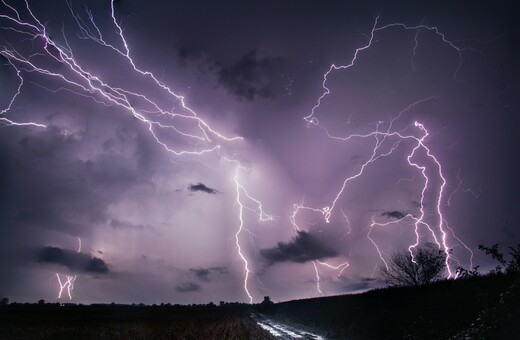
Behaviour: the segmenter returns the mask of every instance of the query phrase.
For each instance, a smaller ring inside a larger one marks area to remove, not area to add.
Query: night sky
[[[115,1],[112,12],[111,1],[31,2],[5,0],[0,9],[0,295],[15,301],[57,301],[60,280],[74,279],[72,302],[170,303],[206,303],[210,301],[260,301],[268,294],[274,301],[356,292],[380,286],[379,270],[393,253],[416,243],[415,220],[424,215],[417,228],[420,246],[451,251],[450,270],[479,264],[485,270],[494,265],[478,249],[479,244],[508,246],[520,242],[517,218],[519,181],[518,28],[512,1],[355,2],[351,1]],[[69,300],[65,287],[60,302]]]

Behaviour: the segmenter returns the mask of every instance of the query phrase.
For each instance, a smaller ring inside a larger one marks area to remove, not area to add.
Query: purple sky
[[[205,303],[211,301],[261,301],[266,294],[275,301],[359,291],[381,285],[377,275],[384,264],[368,234],[378,246],[383,260],[416,242],[414,221],[404,215],[425,216],[417,229],[422,247],[434,247],[446,231],[446,247],[452,250],[451,268],[470,265],[470,248],[474,253],[473,264],[488,268],[491,264],[477,249],[479,244],[506,246],[520,242],[516,213],[519,205],[518,112],[518,35],[512,2],[403,3],[396,4],[306,1],[156,2],[116,1],[112,20],[110,0],[87,5],[81,2],[30,3],[30,13],[22,0],[0,4],[0,110],[0,295],[15,301],[56,300],[60,288],[56,277],[74,276],[73,302],[172,303]],[[420,205],[425,181],[421,171],[406,161],[420,140],[422,144],[410,161],[424,168],[429,181]],[[159,82],[133,68],[117,29],[121,28],[136,69],[152,72]],[[439,161],[446,182],[440,200],[441,221],[437,204],[442,183],[437,165],[426,149]],[[324,98],[323,75],[334,65],[348,66],[355,59],[354,65],[328,73]],[[376,132],[380,134],[341,140],[333,138]],[[344,180],[362,172],[360,176],[349,182],[339,195]],[[327,224],[326,208],[337,199]],[[83,77],[70,68],[73,59]],[[369,229],[372,222],[391,225]],[[430,135],[425,136],[416,121],[422,123]],[[175,155],[182,150],[204,154]],[[303,118],[319,120],[319,125],[310,124]],[[16,126],[29,122],[47,126]],[[87,82],[87,73],[98,78]],[[294,214],[295,205],[304,207]],[[395,133],[385,138],[381,132]]]

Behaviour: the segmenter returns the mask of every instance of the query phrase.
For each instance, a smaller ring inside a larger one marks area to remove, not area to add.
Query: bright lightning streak
[[[0,18],[4,18],[20,28],[11,27],[16,31],[32,35],[32,41],[41,40],[43,44],[43,49],[40,53],[61,64],[60,71],[53,71],[45,66],[40,66],[31,60],[32,56],[24,56],[20,51],[4,48],[0,50],[0,54],[5,57],[16,71],[20,81],[20,87],[5,112],[11,107],[12,103],[19,93],[23,82],[21,71],[29,73],[37,73],[64,81],[71,91],[79,91],[84,93],[89,97],[97,98],[122,108],[147,125],[149,131],[158,144],[162,146],[165,150],[177,156],[186,155],[199,155],[220,149],[220,144],[214,144],[213,137],[219,140],[230,141],[242,140],[242,137],[228,137],[212,128],[209,124],[198,116],[195,111],[186,105],[184,97],[175,93],[167,86],[156,78],[153,73],[138,68],[130,53],[130,49],[122,30],[115,17],[114,5],[111,1],[111,14],[116,30],[124,49],[117,48],[105,42],[89,11],[89,18],[99,35],[95,36],[85,27],[83,22],[72,10],[70,3],[69,7],[85,38],[90,39],[103,46],[109,48],[125,58],[129,63],[134,71],[153,80],[156,85],[180,104],[182,110],[188,114],[176,112],[161,108],[160,104],[154,101],[142,93],[138,93],[109,84],[100,77],[90,72],[76,60],[64,34],[65,47],[61,45],[49,37],[46,28],[32,12],[27,0],[25,9],[32,22],[20,20],[20,14],[15,10],[14,15],[0,14]],[[158,129],[165,130],[172,130],[187,142],[191,144],[190,140],[199,140],[195,148],[187,149],[175,149],[156,133]],[[172,124],[165,124],[155,119],[147,118],[147,113],[156,112],[173,120]],[[193,123],[199,132],[195,134],[179,126],[176,122]],[[44,126],[36,123],[16,123],[1,117],[2,121],[15,125],[25,125]],[[153,110],[139,109],[134,103],[138,99]],[[203,144],[208,145],[201,149],[197,148]]]
[[[12,126],[29,126],[40,127],[45,128],[46,126],[42,124],[31,122],[16,122],[6,118],[2,116],[11,110],[13,104],[19,95],[24,84],[24,80],[20,73],[21,73],[20,69],[13,64],[11,60],[8,60],[8,63],[15,69],[17,77],[20,81],[16,91],[10,100],[6,108],[2,109],[0,112],[0,123]]]
[[[236,164],[234,179],[236,194],[236,200],[235,202],[238,207],[238,213],[239,225],[237,226],[237,230],[234,236],[237,252],[244,265],[244,282],[243,284],[244,290],[251,304],[254,300],[249,288],[249,278],[252,273],[247,259],[241,246],[240,237],[243,231],[248,231],[245,229],[244,214],[244,210],[247,210],[256,214],[259,222],[265,222],[274,220],[273,216],[266,214],[263,210],[263,206],[261,202],[250,195],[240,181],[240,171],[247,170],[247,168],[242,165],[236,160],[232,160],[224,158],[225,160]],[[244,203],[245,199],[254,204],[255,208],[250,208]]]
[[[320,278],[318,270],[316,263],[316,261],[312,261],[313,266],[314,266],[316,278],[316,286],[317,290],[320,294],[324,294],[323,293],[320,287]]]
[[[59,288],[58,299],[60,299],[65,288],[66,290],[70,301],[71,299],[72,301],[72,291],[74,288],[74,283],[76,279],[76,275],[72,276],[70,276],[64,275],[66,281],[62,281],[60,277],[60,274],[56,273],[57,281],[58,279]]]
[[[418,44],[418,36],[421,30],[433,31],[445,44],[456,50],[459,56],[459,64],[454,74],[455,79],[461,66],[463,48],[458,47],[436,28],[424,25],[410,26],[400,23],[395,23],[379,26],[379,15],[375,20],[366,44],[356,49],[349,63],[338,66],[333,63],[323,76],[322,88],[323,92],[312,109],[309,115],[303,117],[308,127],[312,125],[322,128],[330,139],[346,142],[354,138],[362,138],[375,137],[375,143],[370,158],[361,166],[359,170],[344,180],[331,204],[321,208],[303,207],[303,204],[295,205],[295,209],[290,219],[294,229],[299,230],[296,222],[296,216],[299,210],[306,209],[321,213],[328,224],[330,221],[331,215],[335,209],[338,201],[351,181],[355,180],[362,176],[367,166],[384,157],[390,156],[400,145],[404,141],[413,141],[414,145],[411,152],[407,157],[407,164],[419,171],[424,179],[424,183],[421,190],[420,211],[418,218],[410,214],[402,219],[385,223],[376,223],[373,219],[368,232],[367,237],[374,246],[383,264],[388,267],[380,248],[371,236],[372,229],[377,226],[382,227],[399,222],[406,218],[411,218],[414,222],[416,238],[416,242],[408,247],[414,261],[413,249],[419,245],[420,241],[419,226],[423,225],[427,228],[438,247],[443,250],[446,256],[446,266],[449,278],[455,276],[450,266],[450,248],[447,243],[447,233],[445,229],[445,221],[441,207],[444,197],[446,183],[441,164],[425,143],[429,134],[424,125],[418,122],[413,123],[422,136],[418,137],[412,134],[404,134],[398,131],[392,131],[393,123],[402,117],[404,113],[419,104],[438,97],[431,97],[416,101],[400,112],[391,120],[386,131],[379,131],[380,121],[376,126],[376,130],[365,134],[355,134],[344,137],[337,136],[330,134],[327,128],[321,126],[316,114],[320,108],[323,101],[331,92],[327,84],[329,75],[335,71],[344,70],[354,67],[360,54],[372,46],[376,32],[392,28],[398,28],[415,31],[411,65],[414,72],[415,70],[414,59]],[[433,227],[425,221],[425,195],[428,190],[435,190],[437,199],[435,212],[439,223]],[[433,164],[441,184],[435,189],[430,189],[430,179],[428,175],[429,168],[427,164],[420,164],[414,160],[416,155],[420,150]],[[386,153],[381,150],[386,140],[397,139]],[[446,226],[457,240],[472,254],[471,250],[455,236],[452,229]],[[316,264],[313,260],[318,281],[317,288],[320,293],[319,280]],[[348,221],[346,214],[341,210],[344,218]],[[325,266],[333,267],[323,262]]]
[[[114,105],[124,110],[143,123],[158,145],[174,156],[199,155],[219,150],[222,146],[214,140],[229,142],[243,140],[240,136],[229,137],[213,128],[186,104],[184,96],[177,94],[151,72],[141,69],[133,58],[131,51],[115,12],[114,1],[110,1],[110,14],[120,47],[108,43],[95,21],[91,10],[86,10],[88,22],[74,12],[71,2],[66,2],[80,31],[80,38],[90,40],[125,60],[135,73],[151,81],[181,107],[173,110],[165,107],[144,93],[137,92],[110,83],[83,65],[75,57],[63,29],[63,45],[50,38],[45,25],[35,16],[26,0],[23,15],[14,7],[1,0],[10,14],[0,14],[0,18],[11,24],[7,29],[42,44],[40,51],[29,55],[13,48],[1,47],[0,53],[14,70],[20,81],[16,91],[0,114],[0,123],[21,126],[47,127],[42,124],[33,122],[21,123],[5,118],[4,114],[12,110],[13,104],[20,94],[24,83],[23,73],[37,74],[61,81],[65,86],[53,91],[69,91],[89,98],[104,105]],[[417,101],[394,117],[386,130],[380,130],[381,121],[376,126],[375,131],[343,137],[331,135],[325,127],[321,126],[316,115],[323,101],[332,92],[327,86],[328,77],[333,71],[345,70],[354,66],[360,54],[372,46],[376,32],[392,28],[398,28],[415,31],[413,53],[414,57],[418,44],[418,36],[421,30],[433,32],[445,43],[459,53],[459,64],[454,74],[455,78],[461,66],[463,48],[459,48],[434,27],[424,25],[410,26],[400,23],[395,23],[379,26],[377,16],[371,30],[368,43],[356,49],[350,63],[338,66],[333,63],[323,77],[322,87],[324,91],[308,115],[303,118],[308,124],[321,127],[332,140],[345,142],[355,138],[374,138],[375,142],[371,156],[355,173],[345,179],[330,204],[322,208],[306,207],[302,204],[294,205],[294,210],[289,219],[295,231],[301,231],[295,220],[299,210],[310,210],[322,214],[327,224],[336,209],[338,201],[350,183],[362,176],[366,168],[382,158],[392,155],[405,141],[415,143],[407,159],[408,164],[420,172],[425,181],[421,191],[420,216],[406,215],[414,221],[416,237],[416,242],[408,247],[413,257],[413,249],[420,244],[419,226],[425,226],[440,249],[445,251],[449,277],[454,276],[449,264],[450,255],[445,228],[449,229],[452,235],[471,252],[455,235],[446,223],[441,209],[446,183],[441,164],[426,145],[428,131],[420,122],[414,124],[421,136],[391,130],[395,121],[401,118],[406,111],[425,101],[435,98],[431,97]],[[246,211],[257,215],[259,222],[271,221],[273,217],[264,213],[262,203],[250,195],[240,180],[240,171],[248,170],[236,160],[230,160],[236,163],[234,179],[239,222],[234,237],[238,255],[244,264],[244,289],[250,302],[254,300],[249,287],[249,277],[253,274],[241,243],[241,236],[244,231],[249,232],[245,227],[244,215]],[[435,191],[438,225],[432,226],[425,221],[425,196],[428,190]],[[431,190],[428,164],[421,164],[413,157],[420,152],[425,153],[441,182],[438,188]],[[317,259],[312,262],[316,273],[317,289],[321,293],[318,264],[330,269],[338,270],[340,276],[350,263],[345,262],[335,266]],[[186,148],[170,143],[160,136],[157,131],[173,131],[174,135],[193,147]],[[76,276],[67,276],[64,282],[56,272],[60,287],[59,298],[66,287],[70,298]],[[370,237],[373,227],[382,227],[392,223],[376,223],[373,219],[367,236],[375,247],[382,261],[386,265],[384,258],[376,242]],[[37,63],[42,56],[59,64],[58,71],[54,70],[49,63]],[[348,235],[351,230],[348,216],[341,210],[348,227]],[[386,152],[382,149],[390,140],[394,141]],[[182,125],[190,122],[195,132]],[[81,240],[78,238],[78,252],[81,252]],[[170,119],[167,124],[163,119]]]
[[[59,286],[58,299],[60,299],[64,290],[66,289],[69,299],[70,300],[72,300],[72,291],[74,288],[74,284],[77,277],[77,275],[69,276],[71,275],[65,275],[57,273],[55,273],[58,283]],[[81,253],[81,245],[82,247],[81,238],[77,237],[78,242],[78,246],[77,253]],[[65,279],[63,282],[60,276],[61,275],[63,275]]]
[[[15,70],[20,82],[18,90],[3,113],[7,112],[18,95],[24,83],[22,72],[39,74],[62,81],[66,86],[54,90],[38,85],[52,92],[67,91],[89,98],[104,105],[115,105],[127,111],[134,117],[146,124],[150,133],[157,143],[174,156],[192,155],[197,156],[220,149],[221,145],[214,143],[213,138],[227,142],[240,141],[242,137],[228,137],[213,128],[186,104],[184,96],[178,95],[151,72],[139,68],[131,55],[130,47],[116,18],[114,6],[114,1],[110,1],[110,13],[116,34],[122,46],[118,47],[107,42],[95,21],[91,11],[87,9],[88,22],[74,12],[71,2],[66,3],[80,31],[80,38],[93,41],[122,57],[130,64],[133,71],[142,76],[152,80],[155,85],[181,106],[176,111],[162,108],[160,104],[143,93],[136,92],[110,84],[100,76],[91,72],[75,58],[63,29],[63,45],[50,38],[45,26],[32,12],[27,0],[25,0],[25,11],[29,21],[23,21],[18,10],[2,1],[5,6],[11,10],[12,14],[0,14],[0,17],[10,22],[13,26],[6,28],[21,34],[30,36],[32,41],[40,41],[44,44],[41,52],[27,56],[12,48],[2,48],[0,53]],[[273,217],[264,213],[262,203],[250,195],[239,180],[239,171],[246,169],[237,162],[235,178],[236,202],[239,207],[239,224],[235,237],[237,251],[244,264],[244,289],[250,301],[254,301],[247,284],[251,271],[248,262],[241,246],[240,235],[245,230],[243,214],[245,210],[258,213],[259,222],[272,221]],[[168,143],[157,134],[157,130],[171,130],[189,144],[194,144],[196,148],[178,149]],[[60,64],[59,71],[54,71],[47,65],[40,65],[32,59],[43,56]],[[60,289],[60,296],[64,288],[72,290],[75,277],[69,277],[63,282],[57,273]],[[199,133],[190,132],[175,122],[193,123]],[[165,124],[160,120],[148,118],[151,114],[172,119],[172,123]],[[36,123],[16,123],[5,118],[0,119],[12,125],[25,125],[44,126]],[[145,108],[137,108],[136,101],[145,105]],[[253,203],[255,208],[245,205],[245,201]],[[81,244],[79,239],[78,250],[81,251]]]

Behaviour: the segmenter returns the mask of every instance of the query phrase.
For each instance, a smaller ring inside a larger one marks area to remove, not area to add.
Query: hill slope
[[[520,338],[520,274],[469,278],[439,282],[428,286],[380,289],[360,294],[298,300],[276,304],[262,311],[277,321],[295,325],[320,333],[328,338],[365,339],[501,339]]]

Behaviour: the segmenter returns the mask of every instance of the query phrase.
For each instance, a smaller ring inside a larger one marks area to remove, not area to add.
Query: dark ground
[[[328,338],[349,339],[520,339],[520,273],[509,275],[498,275],[437,282],[428,286],[380,289],[360,294],[292,301],[276,304],[263,311],[277,321],[311,330]]]
[[[250,307],[174,307],[90,306],[20,305],[0,306],[0,339],[68,339],[72,340],[83,339],[259,339],[272,339],[268,332],[260,328],[252,319]]]
[[[254,308],[248,305],[200,306],[61,306],[54,304],[12,304],[0,307],[0,339],[217,339],[274,339],[269,333],[259,327],[252,317],[252,312],[264,314],[267,318],[335,339],[520,339],[520,273],[506,275],[495,275],[437,282],[428,286],[379,289],[360,294],[291,301],[282,303],[258,305]]]

